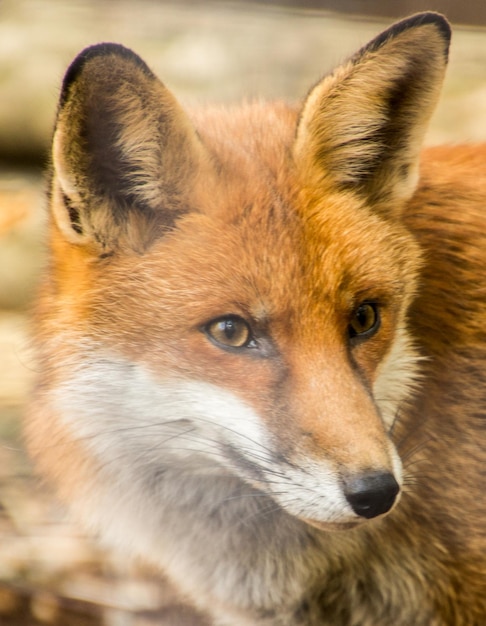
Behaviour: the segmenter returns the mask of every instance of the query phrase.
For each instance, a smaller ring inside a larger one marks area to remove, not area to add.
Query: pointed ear
[[[434,13],[421,13],[394,25],[372,41],[344,65],[323,80],[310,92],[302,111],[294,147],[294,159],[311,186],[321,190],[351,191],[376,207],[377,211],[388,211],[390,206],[398,207],[413,194],[417,183],[419,154],[428,121],[435,107],[446,68],[451,29],[443,17]]]
[[[96,243],[105,253],[123,244],[142,251],[153,239],[172,227],[179,216],[188,211],[183,195],[202,158],[203,148],[188,118],[170,93],[137,55],[122,46],[111,44],[101,44],[85,49],[74,61],[68,70],[63,83],[53,144],[54,183],[52,201],[55,218],[65,237],[74,244]]]

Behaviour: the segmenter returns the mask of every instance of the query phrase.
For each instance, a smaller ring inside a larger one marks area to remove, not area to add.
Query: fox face
[[[288,219],[289,202],[272,200],[265,208],[256,202],[234,221],[199,213],[182,218],[176,230],[152,245],[149,253],[111,257],[92,269],[87,318],[78,321],[80,334],[75,329],[71,340],[83,346],[56,391],[64,407],[75,396],[85,440],[104,441],[100,458],[106,458],[105,444],[131,467],[147,464],[152,447],[154,470],[159,463],[187,467],[194,463],[208,471],[233,473],[276,499],[286,510],[314,524],[336,526],[355,524],[392,507],[401,481],[400,461],[387,434],[414,373],[414,355],[404,329],[406,304],[410,294],[410,270],[416,269],[406,256],[415,246],[405,234],[368,215],[363,207],[357,210],[358,217],[341,215],[350,234],[345,253],[337,248],[338,231],[333,234],[327,226],[315,243],[323,248],[317,269],[299,252],[306,247],[307,227],[314,239],[320,224],[311,223],[300,229],[296,218]],[[356,481],[371,485],[387,496],[375,504],[367,500],[362,509],[352,503]],[[380,266],[359,241],[369,220],[367,243],[384,251],[384,258],[402,257],[398,272],[386,261]],[[402,373],[399,386],[386,381],[385,364]],[[351,277],[351,268],[358,263],[360,270]],[[264,241],[274,251],[270,259]],[[261,219],[262,208],[272,216]]]
[[[113,539],[170,568],[192,536],[199,544],[209,538],[218,509],[231,520],[251,520],[259,512],[285,519],[285,528],[349,529],[390,512],[400,498],[403,479],[400,459],[392,439],[394,423],[406,405],[417,379],[419,355],[408,332],[408,309],[416,291],[421,259],[417,243],[401,222],[401,211],[416,189],[420,145],[439,92],[447,60],[449,28],[436,14],[422,14],[395,25],[315,86],[301,106],[255,103],[228,109],[213,107],[186,112],[138,56],[119,45],[103,44],[86,49],[73,63],[64,80],[53,144],[50,241],[51,262],[38,305],[38,347],[43,374],[28,427],[30,447],[40,466],[85,518]]]

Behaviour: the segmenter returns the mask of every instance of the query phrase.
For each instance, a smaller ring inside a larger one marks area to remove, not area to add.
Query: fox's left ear
[[[298,127],[294,150],[294,158],[310,185],[328,191],[350,191],[359,195],[379,211],[389,211],[391,206],[398,207],[414,193],[418,177],[418,163],[420,150],[428,122],[437,102],[447,63],[451,31],[446,19],[436,13],[422,13],[395,24],[372,41],[345,64],[314,87],[304,105]]]

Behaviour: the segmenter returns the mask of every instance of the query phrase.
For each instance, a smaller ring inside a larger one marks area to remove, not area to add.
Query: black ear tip
[[[109,57],[109,56],[121,58],[132,63],[148,75],[153,76],[152,72],[142,59],[131,50],[120,44],[112,43],[100,43],[88,47],[81,51],[69,66],[64,77],[61,91],[60,102],[61,108],[67,99],[71,85],[75,82],[88,62],[98,57]]]
[[[452,32],[451,27],[448,21],[442,14],[434,12],[428,11],[415,14],[396,23],[379,35],[366,46],[364,50],[376,50],[383,44],[390,39],[397,36],[410,29],[428,25],[434,25],[440,33],[444,42],[444,55],[448,57],[449,46]]]
[[[416,14],[402,21],[406,25],[409,21],[411,26],[418,26],[432,24],[437,27],[445,41],[449,44],[452,33],[450,24],[444,15],[434,12],[429,11]]]

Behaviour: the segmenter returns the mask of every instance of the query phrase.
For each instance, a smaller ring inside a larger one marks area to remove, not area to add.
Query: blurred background
[[[106,0],[0,0],[0,626],[80,625],[129,626],[204,624],[203,618],[190,611],[168,586],[155,580],[150,572],[123,562],[93,546],[67,518],[61,506],[34,477],[22,451],[20,421],[36,368],[28,342],[28,312],[44,260],[43,239],[45,216],[45,172],[60,83],[67,65],[83,47],[101,41],[116,41],[136,50],[184,104],[255,97],[300,99],[317,79],[396,19],[420,10],[442,11],[453,23],[454,31],[450,65],[442,100],[427,135],[427,144],[486,140],[486,3],[482,0],[321,0],[218,1]]]

